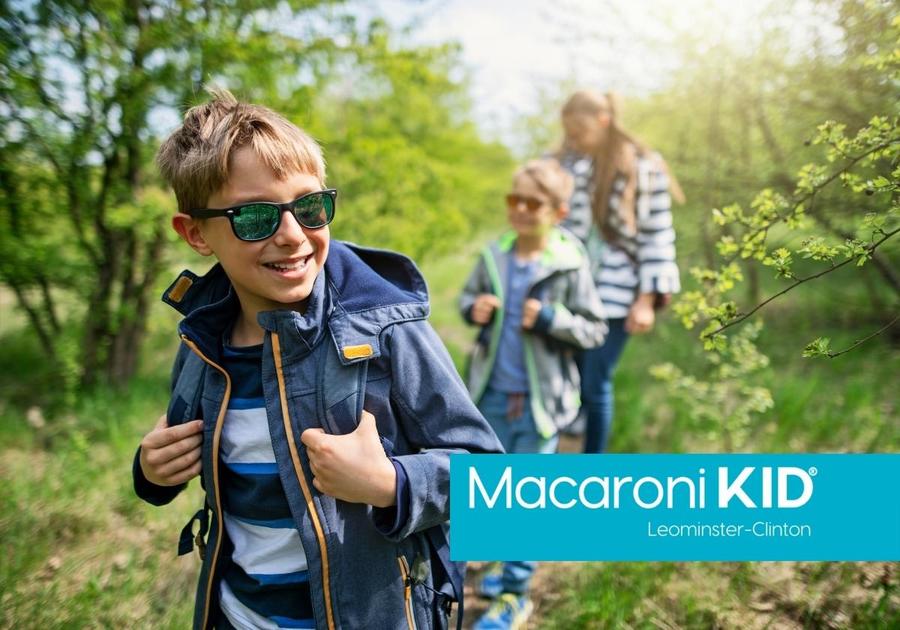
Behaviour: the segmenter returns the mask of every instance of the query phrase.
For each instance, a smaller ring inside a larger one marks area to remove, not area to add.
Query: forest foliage
[[[515,120],[516,152],[486,138],[475,123],[459,47],[453,44],[421,46],[354,4],[321,0],[195,2],[188,0],[103,0],[92,2],[18,0],[0,4],[0,336],[5,343],[0,391],[3,556],[0,583],[11,585],[0,606],[0,624],[55,627],[183,627],[191,618],[194,558],[173,565],[173,540],[197,496],[183,496],[176,510],[158,511],[135,500],[128,472],[136,443],[164,407],[174,322],[150,307],[189,253],[167,225],[175,204],[152,165],[155,148],[186,108],[205,99],[204,84],[215,84],[278,110],[311,132],[325,147],[330,184],[341,190],[333,236],[401,250],[421,261],[433,295],[433,322],[461,366],[471,335],[451,306],[479,245],[504,223],[502,200],[515,161],[546,152],[560,140],[559,107],[580,77],[536,88],[531,112]],[[625,94],[625,125],[665,156],[689,198],[674,210],[684,291],[650,336],[632,340],[616,377],[617,422],[611,447],[616,452],[803,451],[896,451],[900,442],[895,384],[900,288],[897,239],[900,28],[897,2],[870,0],[760,0],[767,18],[738,41],[714,26],[735,3],[709,0],[690,27],[649,48],[649,60],[672,59],[676,68],[650,91]],[[898,628],[896,564],[788,563],[632,564],[584,566],[584,575],[561,572],[538,608],[548,628],[654,622],[687,627],[778,625]],[[646,0],[644,22],[666,18]],[[648,29],[622,33],[620,39],[653,38]],[[584,5],[614,10],[619,0],[598,0]],[[616,30],[617,12],[609,10],[603,25]]]
[[[675,83],[681,87],[665,101],[670,109],[693,100],[692,116],[681,125],[667,126],[673,159],[686,188],[693,193],[700,255],[689,265],[690,285],[673,308],[687,329],[697,328],[707,356],[700,366],[657,365],[651,371],[669,385],[673,396],[690,403],[697,416],[720,425],[724,449],[747,448],[751,416],[772,408],[772,393],[756,383],[753,375],[770,363],[757,346],[766,312],[804,284],[820,294],[833,294],[838,312],[822,319],[814,310],[815,301],[792,300],[799,312],[807,311],[807,322],[826,321],[797,328],[798,355],[835,358],[866,343],[896,344],[900,297],[896,236],[900,226],[900,12],[888,2],[852,1],[814,3],[821,10],[807,34],[810,45],[798,52],[792,49],[790,36],[778,27],[761,34],[759,46],[741,53],[728,49],[729,42],[717,42],[711,54],[696,58],[694,66]],[[832,348],[827,327],[853,330],[854,340],[839,348]],[[849,297],[846,287],[864,283],[863,299]],[[656,96],[643,106],[663,106]],[[794,8],[789,5],[780,9],[785,16]]]
[[[0,184],[0,282],[12,291],[38,337],[47,363],[57,366],[62,391],[96,383],[126,384],[136,370],[149,315],[174,238],[167,221],[174,210],[174,197],[163,187],[153,163],[155,150],[186,108],[206,99],[204,85],[226,87],[242,98],[268,105],[312,133],[325,147],[331,184],[340,189],[339,217],[333,233],[339,237],[402,250],[416,257],[444,251],[471,236],[501,193],[513,164],[506,148],[480,138],[472,121],[464,85],[453,73],[459,50],[453,45],[413,47],[398,45],[384,21],[355,19],[350,6],[328,1],[137,2],[110,0],[92,3],[55,1],[6,3],[0,9]]]
[[[900,335],[900,249],[897,244],[900,167],[900,11],[895,3],[872,0],[797,0],[754,3],[756,19],[752,24],[735,24],[737,11],[724,3],[702,2],[691,23],[677,28],[663,5],[633,21],[615,2],[602,2],[569,16],[564,24],[574,41],[600,39],[620,51],[608,55],[606,75],[622,75],[616,60],[642,53],[673,69],[657,79],[662,86],[643,95],[629,94],[620,110],[625,126],[663,155],[687,194],[687,204],[673,208],[684,289],[671,309],[704,349],[691,364],[661,363],[650,371],[666,384],[671,396],[689,407],[699,426],[715,427],[722,449],[748,448],[750,418],[773,408],[773,392],[759,384],[761,371],[771,367],[769,358],[759,347],[768,313],[796,313],[796,357],[835,359],[866,344],[895,346]],[[575,76],[557,90],[542,88],[517,130],[531,153],[548,149],[560,140],[558,111],[566,94],[579,84]]]
[[[0,281],[15,297],[49,364],[57,367],[62,392],[93,383],[125,384],[136,370],[152,302],[166,281],[167,263],[180,255],[167,224],[174,202],[152,165],[155,148],[186,108],[205,99],[204,85],[226,86],[241,97],[271,106],[311,132],[325,147],[330,183],[341,191],[334,236],[403,251],[418,259],[452,251],[503,220],[499,207],[514,162],[509,150],[478,131],[457,44],[418,45],[377,17],[361,19],[356,4],[336,2],[79,2],[5,3],[0,11],[0,227]],[[676,209],[679,251],[687,287],[674,312],[690,327],[697,326],[709,351],[732,354],[725,378],[721,356],[692,375],[673,365],[656,370],[687,396],[697,395],[697,382],[708,383],[712,414],[728,399],[738,419],[768,406],[767,394],[754,387],[749,376],[767,361],[752,351],[757,326],[741,330],[740,323],[770,296],[786,294],[797,284],[816,283],[826,292],[833,271],[854,266],[867,290],[867,303],[850,306],[861,340],[885,332],[876,343],[894,338],[900,285],[894,236],[897,226],[898,17],[895,5],[873,0],[822,0],[771,4],[751,41],[736,41],[709,28],[675,32],[667,43],[679,65],[653,92],[626,100],[625,123],[665,155],[688,195],[688,205]],[[573,80],[555,88],[536,90],[533,111],[514,123],[529,155],[547,151],[558,137],[558,108]],[[806,355],[835,356],[847,348],[832,348],[825,330],[810,332]]]

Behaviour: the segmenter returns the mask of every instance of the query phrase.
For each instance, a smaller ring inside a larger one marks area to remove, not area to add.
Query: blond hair
[[[283,179],[295,171],[315,175],[324,188],[325,166],[320,146],[310,136],[282,116],[263,106],[241,102],[225,89],[208,88],[212,100],[187,110],[183,124],[164,141],[156,156],[157,165],[163,177],[175,192],[179,211],[183,212],[205,207],[210,197],[224,186],[229,177],[232,157],[236,150],[248,147],[272,170],[276,178]]]
[[[622,127],[619,118],[621,107],[619,96],[612,92],[603,93],[587,89],[574,92],[565,103],[561,112],[563,118],[572,115],[585,115],[594,116],[604,113],[608,114],[610,119],[607,137],[593,156],[594,168],[594,188],[592,196],[592,212],[595,224],[610,241],[615,239],[607,221],[610,211],[609,202],[615,180],[619,176],[624,176],[626,181],[619,204],[621,219],[633,230],[636,222],[635,199],[637,176],[637,159],[642,157],[653,159],[669,178],[669,191],[673,199],[682,204],[685,200],[684,193],[665,161],[642,142]],[[564,142],[560,153],[570,149]]]
[[[545,194],[550,197],[555,207],[567,203],[573,191],[574,181],[572,177],[560,164],[556,159],[546,158],[530,160],[516,171],[513,177],[513,182],[524,176],[531,178]]]

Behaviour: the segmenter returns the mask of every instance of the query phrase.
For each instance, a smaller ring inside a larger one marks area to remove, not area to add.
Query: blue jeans
[[[477,406],[497,435],[507,453],[531,454],[536,453],[554,453],[558,445],[558,435],[545,439],[538,433],[531,410],[528,395],[525,395],[521,405],[520,414],[515,417],[509,418],[510,395],[487,387]],[[503,564],[502,591],[522,595],[527,593],[537,563],[528,561],[508,561]]]
[[[584,449],[584,453],[601,453],[606,450],[614,409],[613,377],[615,369],[629,335],[624,328],[625,318],[608,319],[609,332],[604,344],[599,347],[583,351],[578,356],[577,361],[581,379],[581,389],[582,405],[586,412],[586,427]]]

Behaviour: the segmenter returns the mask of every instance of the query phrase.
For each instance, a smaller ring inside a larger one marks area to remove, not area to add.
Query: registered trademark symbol
[[[809,467],[808,473],[810,476],[815,477],[818,473],[818,471],[816,467],[811,467],[810,469]]]

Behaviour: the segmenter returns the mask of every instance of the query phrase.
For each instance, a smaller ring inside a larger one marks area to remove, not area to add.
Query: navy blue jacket
[[[315,281],[305,314],[284,310],[259,313],[258,321],[265,331],[262,372],[267,414],[279,473],[308,560],[312,601],[318,629],[431,628],[446,624],[446,609],[437,593],[444,585],[431,583],[431,563],[437,560],[425,532],[449,519],[449,455],[454,452],[502,452],[499,442],[472,402],[441,341],[426,320],[429,310],[426,284],[411,260],[400,255],[332,241],[325,267]],[[198,392],[179,390],[190,351],[201,357],[206,365],[198,411],[204,420],[201,477],[211,515],[196,601],[194,628],[210,628],[216,617],[221,548],[221,497],[219,493],[219,441],[232,383],[221,366],[220,340],[239,310],[238,298],[222,268],[217,265],[202,278],[185,270],[162,297],[185,316],[178,327],[183,341],[173,369],[173,398],[169,406],[170,424],[190,418],[175,417]],[[353,431],[361,407],[373,414],[383,443],[406,474],[408,494],[405,522],[397,523],[373,506],[343,502],[316,491],[300,434],[308,428],[321,427],[332,434]],[[158,487],[145,479],[136,460],[134,475],[137,495],[156,505],[170,502],[183,487]],[[366,367],[358,372],[365,381],[365,400],[356,401],[357,383],[334,388],[328,371],[361,363]]]

